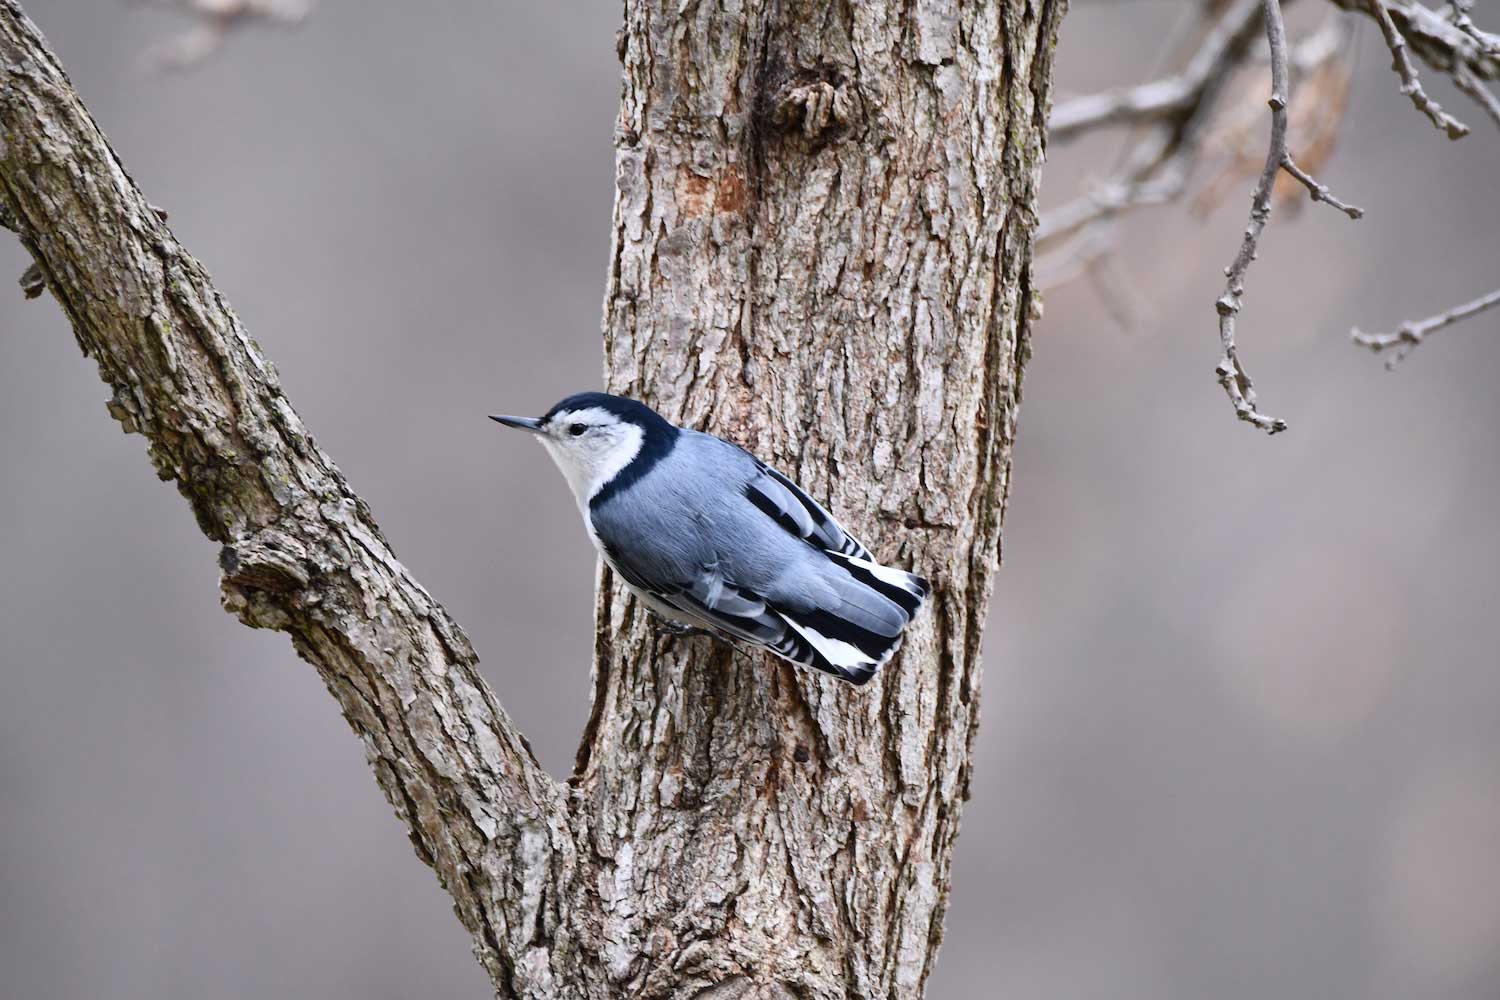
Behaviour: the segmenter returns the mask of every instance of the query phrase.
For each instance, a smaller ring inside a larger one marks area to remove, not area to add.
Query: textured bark
[[[159,477],[176,482],[206,535],[221,544],[222,602],[248,624],[288,632],[299,654],[315,666],[362,741],[380,786],[409,830],[418,854],[435,869],[499,991],[520,993],[542,924],[557,925],[558,899],[545,893],[574,863],[562,792],[542,769],[477,672],[477,658],[462,631],[395,558],[368,509],[313,440],[281,392],[276,374],[215,288],[206,270],[179,244],[122,167],[33,24],[8,0],[0,6],[0,190],[9,217],[73,326],[79,345],[114,391],[108,409],[127,431],[143,433]]]
[[[1028,277],[1052,50],[1065,0],[917,0],[916,4],[626,2],[613,254],[604,313],[608,384],[774,459],[829,505],[884,560],[915,567],[935,582],[934,598],[897,661],[863,690],[701,640],[660,638],[608,574],[601,577],[593,711],[566,788],[546,777],[484,683],[464,634],[395,559],[370,515],[282,397],[274,372],[211,283],[130,181],[38,34],[12,0],[0,0],[0,204],[114,395],[109,409],[127,430],[146,434],[158,473],[177,482],[207,536],[221,543],[224,604],[250,625],[285,630],[337,697],[420,856],[435,868],[501,997],[919,998],[936,953],[976,722],[979,643],[996,560],[1033,299]]]
[[[581,748],[575,812],[587,829],[579,876],[605,888],[598,948],[622,996],[677,996],[685,986],[740,974],[811,997],[918,997],[936,952],[976,723],[980,637],[995,567],[1030,315],[1029,260],[1054,35],[1062,2],[764,3],[686,5],[629,0],[621,46],[626,79],[617,136],[617,203],[605,326],[609,388],[649,399],[674,418],[732,439],[779,464],[833,509],[882,560],[916,568],[935,582],[935,606],[914,625],[900,659],[867,689],[854,689],[762,656],[735,654],[719,644],[658,638],[616,581],[604,577],[600,600],[594,723]]]

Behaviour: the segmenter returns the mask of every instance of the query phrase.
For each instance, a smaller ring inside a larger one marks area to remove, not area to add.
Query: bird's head
[[[567,397],[538,418],[496,415],[490,418],[506,426],[532,433],[537,437],[562,472],[580,505],[585,505],[645,452],[670,446],[678,429],[644,404],[622,397],[590,392]]]

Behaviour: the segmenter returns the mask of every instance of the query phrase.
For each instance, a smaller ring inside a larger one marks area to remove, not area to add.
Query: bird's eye
[[[569,434],[575,437],[582,435],[587,429],[587,425],[580,423],[574,423],[568,427]]]

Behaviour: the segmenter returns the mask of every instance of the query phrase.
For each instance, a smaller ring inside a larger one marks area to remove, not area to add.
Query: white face
[[[591,497],[634,459],[641,449],[644,435],[641,428],[599,408],[590,407],[578,411],[558,411],[538,430],[538,437],[567,480],[581,508],[585,507]]]

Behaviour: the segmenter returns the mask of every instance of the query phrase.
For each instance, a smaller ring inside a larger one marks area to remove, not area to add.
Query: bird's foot
[[[698,636],[706,636],[711,634],[703,629],[667,619],[653,614],[652,619],[653,626],[658,633],[679,638]]]

